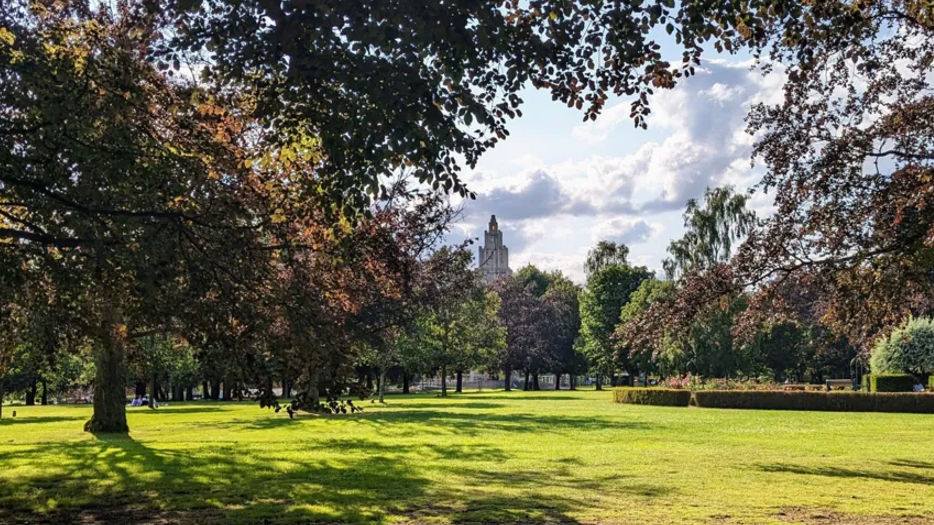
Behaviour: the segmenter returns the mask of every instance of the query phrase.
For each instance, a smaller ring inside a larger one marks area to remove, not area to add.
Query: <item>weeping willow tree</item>
[[[682,238],[672,241],[668,247],[669,257],[663,261],[663,266],[668,278],[674,280],[687,273],[694,271],[702,272],[730,259],[734,244],[746,236],[756,221],[755,213],[746,208],[747,195],[735,192],[731,185],[705,190],[703,208],[696,199],[688,200],[684,216],[685,233]]]

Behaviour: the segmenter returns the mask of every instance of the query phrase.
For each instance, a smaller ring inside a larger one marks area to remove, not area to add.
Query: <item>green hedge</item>
[[[870,378],[871,392],[912,392],[915,382],[915,378],[910,374],[871,374]]]
[[[687,390],[668,389],[658,388],[618,388],[614,390],[614,402],[621,403],[666,406],[680,406],[687,407],[691,400],[691,392]]]
[[[870,380],[871,374],[864,374],[861,378],[861,390],[864,392],[871,392],[871,387]]]
[[[918,393],[873,393],[851,392],[804,392],[782,391],[697,391],[693,394],[697,406],[704,408],[723,408],[789,410],[874,412],[934,413],[934,394]]]
[[[934,391],[934,375],[932,375],[929,377],[928,388],[929,390]]]

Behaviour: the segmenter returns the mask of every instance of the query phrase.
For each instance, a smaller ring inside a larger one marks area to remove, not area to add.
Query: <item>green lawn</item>
[[[6,407],[0,426],[0,523],[302,523],[309,522],[526,523],[934,523],[934,415],[745,411],[616,405],[608,392],[554,392],[470,392],[444,399],[428,395],[390,397],[387,406],[366,404],[367,412],[352,416],[308,416],[293,420],[248,403],[178,403],[159,410],[129,409],[130,436],[94,436],[81,431],[91,409],[85,406]]]

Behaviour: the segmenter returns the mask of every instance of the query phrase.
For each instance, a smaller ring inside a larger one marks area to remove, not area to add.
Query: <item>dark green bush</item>
[[[666,406],[680,406],[687,407],[691,400],[691,392],[686,390],[655,388],[618,388],[614,390],[614,402],[621,403]]]
[[[826,411],[882,412],[934,413],[934,394],[920,393],[874,393],[852,392],[806,392],[784,391],[698,391],[694,393],[696,405],[703,408],[727,408],[750,409]]]
[[[910,374],[874,374],[870,375],[871,392],[912,392],[915,384],[915,378]]]

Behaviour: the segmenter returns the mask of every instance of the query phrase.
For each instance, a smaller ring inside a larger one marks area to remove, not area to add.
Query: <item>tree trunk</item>
[[[602,391],[602,374],[598,374],[596,378],[596,390],[600,391],[601,389]]]
[[[512,370],[507,367],[504,370],[504,391],[511,391],[511,380]]]
[[[233,386],[232,382],[228,376],[223,382],[223,400],[228,401],[232,400],[233,394]]]
[[[555,377],[555,390],[560,390],[561,374],[557,374],[556,372]]]
[[[442,392],[441,396],[446,398],[447,394],[447,382],[446,367],[442,365],[441,372],[441,378]]]
[[[282,393],[284,398],[290,398],[291,396],[292,385],[292,381],[288,379],[283,379],[283,391]]]
[[[0,376],[0,419],[2,419],[2,409],[5,392],[5,377]]]
[[[462,388],[463,380],[462,371],[458,370],[456,373],[456,393],[460,393],[462,392]]]
[[[207,381],[202,381],[201,390],[201,398],[202,400],[206,400],[209,396],[209,392],[208,383]]]
[[[93,416],[85,425],[85,431],[96,433],[115,432],[125,433],[129,431],[126,419],[126,403],[125,388],[126,382],[124,341],[126,332],[121,309],[107,304],[103,317],[104,336],[97,341],[95,352],[96,374],[93,395]]]
[[[47,382],[44,377],[41,381],[42,388],[41,401],[41,405],[44,406],[48,405],[48,391]]]
[[[215,401],[220,399],[220,395],[221,387],[220,381],[212,381],[210,385],[210,398]]]
[[[186,388],[185,395],[185,400],[188,401],[192,401],[193,399],[193,386],[189,384]]]
[[[368,366],[366,373],[366,389],[372,391],[373,389],[373,378],[371,372],[371,371]]]
[[[25,399],[25,406],[35,406],[35,400],[37,393],[37,381],[33,380],[30,387],[27,389]]]
[[[533,374],[533,382],[534,390],[536,391],[540,391],[539,377],[539,373],[537,372]]]
[[[530,387],[530,373],[527,369],[525,372],[525,378],[523,386],[523,390],[525,391],[529,391]]]
[[[410,392],[409,376],[407,372],[403,372],[402,377],[403,382],[403,386],[402,393],[405,394],[409,394]]]
[[[135,392],[136,396],[142,397],[145,396],[146,392],[146,383],[142,381],[136,381],[135,386]]]
[[[386,366],[380,369],[378,380],[378,401],[381,403],[385,403],[384,397],[385,393],[386,385],[386,377],[387,371]]]
[[[309,367],[308,372],[309,379],[308,382],[308,393],[311,397],[313,407],[317,408],[320,403],[320,392],[318,383],[319,377],[319,370],[314,367]]]
[[[572,373],[573,374],[569,374],[569,390],[576,390],[576,376]]]
[[[155,409],[158,405],[157,400],[158,394],[158,390],[157,375],[154,367],[150,378],[150,387],[151,395],[149,401],[149,409]]]

